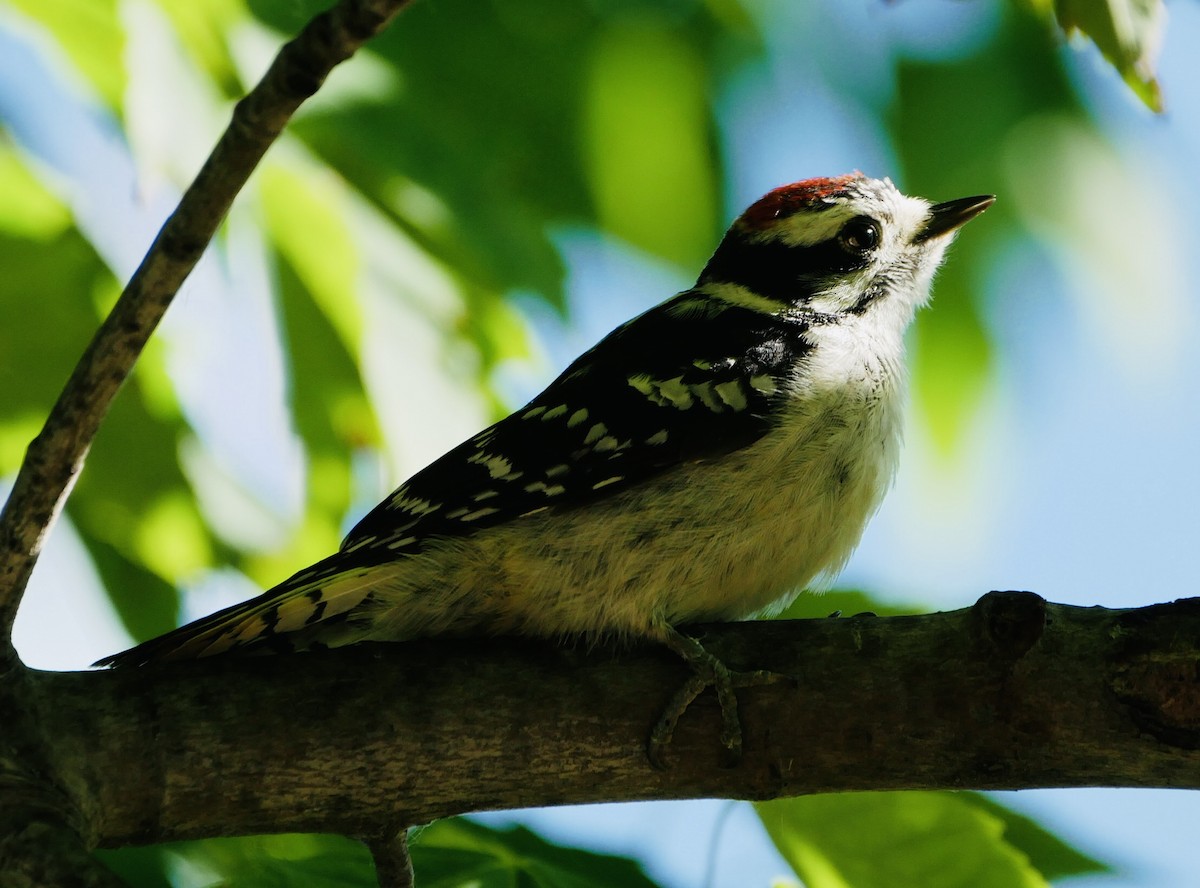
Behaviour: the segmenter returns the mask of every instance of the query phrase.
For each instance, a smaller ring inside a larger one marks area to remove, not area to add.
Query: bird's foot
[[[648,743],[647,754],[652,765],[660,770],[666,768],[665,753],[671,741],[679,719],[691,704],[707,687],[715,689],[722,716],[721,742],[727,765],[736,766],[742,758],[742,733],[738,711],[736,689],[791,680],[788,676],[764,670],[748,671],[735,671],[728,668],[721,660],[704,648],[699,641],[668,626],[662,640],[686,662],[694,673],[675,693],[652,730]]]

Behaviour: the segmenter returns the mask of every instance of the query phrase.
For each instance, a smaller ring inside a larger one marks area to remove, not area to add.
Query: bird
[[[496,635],[655,641],[676,652],[693,671],[650,734],[649,753],[658,765],[681,712],[704,690],[714,686],[723,712],[722,744],[740,756],[736,688],[773,679],[767,672],[733,673],[679,625],[732,621],[779,610],[803,590],[827,585],[843,567],[892,482],[897,467],[905,396],[904,333],[928,298],[933,277],[958,229],[994,203],[990,194],[936,203],[902,194],[891,181],[856,173],[796,181],[768,192],[733,221],[693,286],[624,323],[574,361],[534,399],[418,471],[359,521],[336,551],[253,598],[101,660],[95,665],[125,667],[235,653],[311,650],[359,642]]]

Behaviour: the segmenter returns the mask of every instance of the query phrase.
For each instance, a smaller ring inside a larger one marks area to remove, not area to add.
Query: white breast
[[[811,582],[831,579],[846,561],[892,479],[898,450],[902,380],[901,344],[863,341],[848,324],[819,330],[820,341],[790,383],[784,415],[778,427],[751,446],[717,461],[700,461],[674,469],[641,486],[585,508],[502,525],[461,540],[450,540],[397,568],[394,585],[385,593],[389,612],[377,625],[379,637],[400,638],[424,634],[484,631],[541,635],[588,633],[644,634],[653,624],[741,618],[786,601]]]

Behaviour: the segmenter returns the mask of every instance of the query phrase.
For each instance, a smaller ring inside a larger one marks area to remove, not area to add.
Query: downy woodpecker
[[[733,687],[763,677],[734,675],[677,624],[735,620],[781,607],[807,586],[829,581],[843,566],[889,486],[896,468],[905,377],[903,337],[956,231],[994,201],[981,195],[936,204],[903,195],[889,182],[855,174],[784,185],[758,200],[733,223],[694,286],[620,326],[579,358],[527,405],[458,446],[412,477],[360,521],[336,552],[252,599],[101,661],[100,665],[125,666],[243,651],[312,649],[362,641],[493,634],[660,639],[690,664],[696,676],[678,695],[651,737],[655,759],[687,704],[705,687],[715,685],[725,713],[724,743],[735,752],[741,747]]]

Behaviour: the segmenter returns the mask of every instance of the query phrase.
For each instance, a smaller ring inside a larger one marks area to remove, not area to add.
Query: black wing
[[[687,291],[620,327],[579,358],[529,404],[450,451],[411,478],[371,512],[349,534],[341,547],[366,565],[418,550],[430,539],[469,535],[483,528],[556,509],[572,508],[615,493],[681,463],[728,453],[753,443],[773,426],[776,399],[785,375],[810,347],[804,335],[809,323],[718,301],[710,296]]]
[[[267,644],[284,649],[330,643],[329,629],[352,621],[355,610],[371,597],[373,566],[419,551],[429,539],[466,536],[483,528],[556,509],[573,508],[616,493],[683,462],[709,458],[750,445],[772,428],[783,378],[810,347],[804,336],[808,322],[726,304],[689,291],[622,326],[582,356],[530,404],[460,445],[411,478],[353,528],[339,552],[303,570],[264,594],[104,660],[96,665],[135,665],[156,660],[188,658]],[[320,634],[303,641],[309,627]]]

